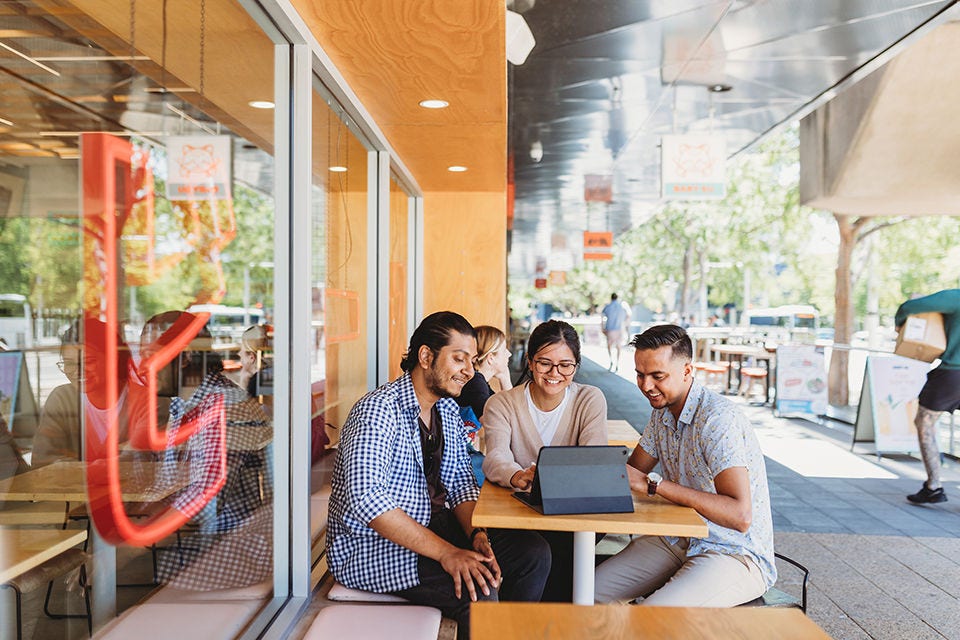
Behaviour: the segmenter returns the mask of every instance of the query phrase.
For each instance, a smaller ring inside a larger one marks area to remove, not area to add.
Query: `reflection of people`
[[[940,455],[937,441],[936,424],[941,412],[953,412],[960,407],[960,289],[950,289],[904,302],[898,309],[895,316],[895,326],[900,329],[909,315],[930,312],[942,313],[946,338],[946,349],[940,357],[940,364],[928,373],[926,381],[919,395],[919,401],[915,421],[921,455],[926,469],[927,478],[919,492],[906,496],[910,502],[918,504],[946,502],[947,498],[940,479]]]
[[[487,399],[497,391],[507,390],[513,387],[509,372],[509,360],[511,355],[503,332],[495,327],[483,325],[475,327],[477,337],[478,353],[475,364],[475,375],[463,388],[456,400],[461,407],[470,406],[478,418],[482,418]]]
[[[488,479],[506,487],[527,490],[532,482],[538,453],[542,446],[604,445],[608,444],[606,400],[599,388],[574,382],[573,376],[581,360],[579,339],[576,330],[564,321],[550,320],[537,326],[530,336],[527,349],[528,359],[524,376],[531,378],[528,382],[489,398],[485,409],[486,457],[482,468]],[[552,569],[544,594],[544,601],[570,601],[572,594],[572,571],[573,535],[566,532],[541,532],[550,544],[553,556]]]
[[[610,361],[609,369],[616,372],[619,367],[620,355],[625,333],[628,329],[631,313],[629,306],[622,301],[618,300],[618,294],[612,293],[610,302],[602,309],[602,316],[601,329],[606,338],[608,354]],[[613,356],[615,350],[616,356]]]
[[[598,566],[596,576],[596,601],[603,603],[645,597],[644,605],[725,607],[738,605],[761,596],[776,580],[773,552],[772,520],[764,460],[757,439],[746,416],[729,400],[701,386],[693,377],[691,338],[677,325],[658,325],[633,338],[638,385],[654,410],[627,467],[632,489],[693,508],[708,521],[709,533],[704,539],[643,536],[634,539],[624,550]],[[652,471],[659,461],[663,478]]]
[[[80,411],[86,407],[89,428],[102,430],[105,434],[107,413],[118,409],[107,407],[105,371],[106,345],[106,326],[100,321],[89,318],[83,323],[85,335],[81,336],[79,321],[73,323],[61,336],[60,359],[58,364],[68,379],[68,383],[54,388],[45,402],[34,437],[31,461],[33,467],[44,466],[60,460],[79,460],[81,449],[81,432]],[[119,398],[119,442],[125,440],[128,425],[126,402],[129,353],[118,336],[118,360],[117,369]],[[83,379],[87,396],[82,396],[80,384]],[[84,344],[87,350],[84,357]]]
[[[479,492],[472,473],[457,404],[453,399],[474,374],[472,363],[478,352],[474,329],[461,315],[447,311],[430,314],[415,330],[401,365],[404,375],[362,397],[351,410],[343,426],[332,481],[327,538],[329,566],[336,579],[348,587],[377,592],[392,592],[416,603],[434,606],[458,622],[458,639],[468,640],[470,602],[478,599],[539,601],[550,562],[546,543],[534,532],[473,529],[471,519]]]

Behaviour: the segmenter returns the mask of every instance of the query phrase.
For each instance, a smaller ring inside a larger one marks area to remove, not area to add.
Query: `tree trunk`
[[[836,274],[834,340],[835,344],[849,345],[852,338],[854,313],[851,294],[852,286],[851,261],[856,242],[857,226],[848,215],[835,214],[839,232],[839,242]],[[849,404],[849,352],[845,349],[832,349],[828,379],[828,396],[830,404],[844,406]]]
[[[683,262],[683,273],[679,301],[679,317],[678,324],[682,324],[685,320],[688,314],[687,310],[689,301],[689,297],[692,275],[692,261],[693,245],[692,241],[688,241],[684,251]]]

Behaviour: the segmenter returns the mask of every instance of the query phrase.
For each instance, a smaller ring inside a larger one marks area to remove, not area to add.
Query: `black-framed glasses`
[[[574,373],[578,365],[574,362],[562,362],[556,363],[546,360],[538,360],[533,360],[537,372],[543,374],[549,374],[555,367],[561,375],[568,376]]]

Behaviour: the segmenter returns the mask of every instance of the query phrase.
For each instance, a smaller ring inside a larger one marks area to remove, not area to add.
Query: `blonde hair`
[[[241,345],[243,349],[253,352],[263,351],[272,349],[273,329],[271,325],[256,325],[250,327],[243,332],[241,339]]]
[[[500,343],[505,343],[505,333],[496,327],[485,325],[474,327],[476,333],[478,346],[478,355],[475,362],[477,366],[481,365],[487,357],[495,351]]]

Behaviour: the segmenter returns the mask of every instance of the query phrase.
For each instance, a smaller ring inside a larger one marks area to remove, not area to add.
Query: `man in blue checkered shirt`
[[[486,530],[471,527],[472,514],[479,494],[467,451],[464,427],[455,398],[473,375],[477,344],[473,328],[462,316],[448,311],[431,314],[416,328],[401,365],[405,375],[365,395],[354,405],[343,426],[332,480],[327,543],[329,566],[336,579],[348,587],[383,593],[394,593],[416,603],[433,606],[458,622],[458,638],[469,639],[469,602],[495,599],[539,601],[551,565],[550,549],[545,540],[533,531]]]

